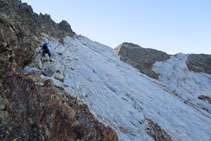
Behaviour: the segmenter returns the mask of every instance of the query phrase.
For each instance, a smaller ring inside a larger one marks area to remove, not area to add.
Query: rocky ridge
[[[1,17],[8,19],[12,23],[10,24],[14,24],[24,31],[26,29],[33,33],[33,35],[40,35],[40,33],[45,33],[53,37],[59,38],[61,39],[67,35],[70,36],[74,36],[75,34],[72,30],[70,25],[64,20],[62,21],[58,24],[53,21],[50,16],[50,15],[40,13],[39,15],[33,12],[33,10],[30,5],[26,4],[28,3],[23,3],[19,0],[1,0],[1,7],[0,11],[1,13]],[[23,33],[25,32],[20,32]]]
[[[164,52],[153,49],[148,48],[144,48],[136,44],[126,42],[121,44],[114,49],[119,59],[124,62],[131,64],[132,66],[136,68],[141,72],[153,78],[158,79],[159,74],[152,70],[153,66],[153,64],[157,61],[165,61],[171,57],[169,56],[173,56],[175,55],[170,55]],[[205,54],[189,54],[186,62],[187,66],[190,71],[197,72],[201,72],[211,74],[211,55]]]
[[[201,72],[211,74],[211,55],[205,54],[190,54],[188,57],[187,62],[186,62],[188,67],[190,71],[199,72]]]
[[[158,79],[159,74],[155,73],[157,72],[152,71],[153,64],[157,61],[164,61],[166,60],[171,56],[161,51],[158,51],[153,49],[149,49],[143,48],[135,44],[131,43],[125,43],[127,42],[123,43],[114,49],[116,52],[120,60],[130,64],[141,72],[148,75],[150,77]]]

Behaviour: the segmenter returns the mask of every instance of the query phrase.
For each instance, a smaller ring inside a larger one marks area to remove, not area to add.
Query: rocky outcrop
[[[29,30],[25,29],[25,30],[18,25],[12,22],[8,19],[0,16],[0,36],[1,56],[2,61],[7,62],[9,58],[13,58],[18,65],[22,67],[28,64],[32,59],[34,55],[35,51],[35,49],[38,45],[38,37],[33,35]]]
[[[70,32],[71,34],[72,30],[70,25],[67,21],[63,20],[58,24],[60,28],[60,29],[66,32]]]
[[[151,77],[154,78],[158,79],[159,74],[155,73],[152,69],[153,64],[157,61],[164,61],[168,59],[169,57],[169,55],[163,52],[159,51],[153,49],[143,48],[138,45],[130,43],[124,43],[115,48],[116,53],[120,60],[128,63],[139,70],[143,73],[146,74]]]
[[[147,134],[148,134],[156,141],[172,141],[171,137],[169,136],[167,132],[162,129],[157,123],[155,123],[150,119],[145,119],[146,123],[146,127],[145,129]]]
[[[118,140],[116,133],[110,128],[98,122],[94,116],[90,113],[88,107],[80,101],[66,93],[63,89],[59,87],[55,87],[50,80],[45,81],[43,86],[37,85],[31,79],[25,78],[23,76],[16,74],[8,68],[6,68],[4,74],[1,79],[0,96],[0,139],[3,140],[59,140],[57,141],[66,140],[76,139],[85,140]]]
[[[50,16],[46,15],[41,15],[39,16],[33,12],[32,8],[26,4],[22,4],[20,0],[0,0],[0,140],[52,140],[59,141],[66,140],[64,141],[73,140],[109,140],[107,141],[119,140],[114,130],[97,121],[95,117],[90,112],[87,106],[77,99],[66,93],[62,88],[54,86],[52,82],[48,80],[42,85],[42,79],[40,76],[40,72],[34,71],[27,73],[23,72],[22,68],[29,64],[34,57],[36,48],[38,47],[41,39],[41,33],[43,32],[53,37],[62,39],[66,35],[72,35],[74,34],[66,22],[64,25],[60,26],[51,20]],[[68,32],[64,31],[64,27],[69,28]]]
[[[189,69],[190,70],[196,72],[202,72],[206,73],[211,74],[211,55],[203,54],[190,54],[188,57],[188,58],[187,62],[186,62]]]

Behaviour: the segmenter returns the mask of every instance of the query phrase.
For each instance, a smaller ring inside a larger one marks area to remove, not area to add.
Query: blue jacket
[[[47,42],[45,42],[44,44],[43,42],[42,49],[45,50],[47,50],[45,49],[49,50],[49,47]]]

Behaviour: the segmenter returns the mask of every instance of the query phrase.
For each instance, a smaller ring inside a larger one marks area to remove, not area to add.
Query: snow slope
[[[75,38],[66,37],[64,45],[59,44],[57,40],[46,36],[45,38],[49,40],[49,44],[54,60],[53,62],[46,62],[42,64],[40,61],[40,56],[38,55],[30,66],[25,68],[26,71],[34,70],[41,71],[46,75],[42,75],[43,79],[52,79],[56,85],[64,87],[67,92],[81,100],[88,105],[91,112],[102,122],[114,128],[122,141],[128,141],[153,140],[146,132],[146,118],[150,119],[156,123],[171,136],[172,140],[211,140],[211,121],[210,117],[205,116],[194,108],[186,104],[177,97],[171,94],[160,86],[160,82],[152,79],[146,76],[131,66],[118,60],[112,48],[103,45],[92,41],[82,36],[78,36]]]

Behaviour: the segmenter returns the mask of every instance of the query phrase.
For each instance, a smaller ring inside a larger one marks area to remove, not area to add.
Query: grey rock
[[[67,32],[71,35],[73,34],[73,32],[70,25],[67,21],[63,20],[58,24],[58,25],[60,29]]]
[[[38,35],[42,34],[40,33],[45,33],[53,37],[62,39],[64,37],[67,35],[71,36],[75,35],[70,26],[66,21],[63,21],[59,24],[55,22],[51,19],[50,15],[40,13],[39,15],[33,12],[33,10],[31,6],[26,3],[22,3],[21,1],[15,0],[0,0],[0,17],[2,16],[8,19],[12,23],[19,26],[22,30],[26,30],[26,29],[30,30],[31,34]],[[69,30],[65,30],[63,30],[64,26],[65,28],[66,29],[68,26]],[[21,38],[25,36],[21,34],[20,35]]]
[[[56,71],[55,64],[47,62],[45,63],[44,63],[42,67],[42,71],[43,75],[50,77],[54,75]]]
[[[64,75],[60,73],[55,73],[54,78],[62,82],[64,81]]]
[[[156,50],[147,48],[143,48],[138,45],[131,43],[124,43],[115,48],[117,55],[121,61],[126,62],[130,64],[141,72],[153,78],[158,79],[159,74],[155,73],[157,72],[152,71],[152,67],[155,62],[158,61],[164,61],[166,60],[171,56],[161,51]]]
[[[205,54],[190,54],[188,57],[188,58],[187,62],[186,62],[189,69],[190,70],[196,72],[201,72],[211,74],[211,55]]]

